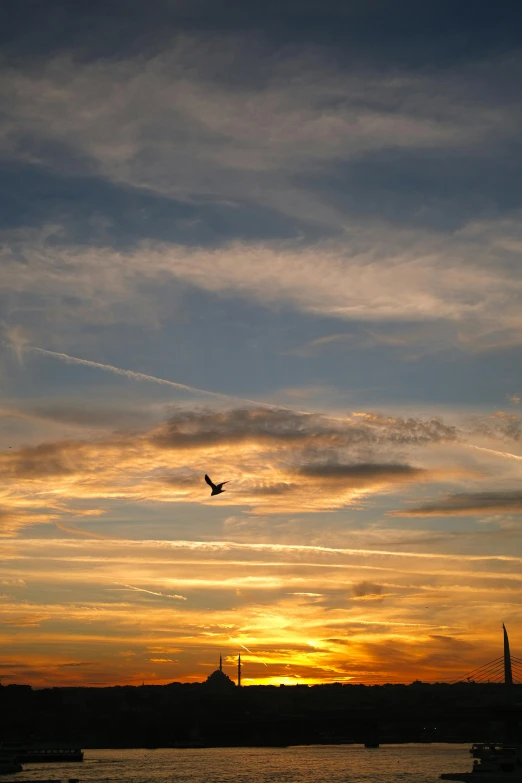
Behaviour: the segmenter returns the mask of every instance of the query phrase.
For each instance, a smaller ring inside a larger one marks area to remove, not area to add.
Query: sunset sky
[[[513,654],[522,657],[522,102],[522,5],[507,1],[282,0],[251,3],[242,0],[27,0],[2,9],[0,73],[0,681],[42,686],[201,682],[222,662],[234,680],[238,652],[243,660],[243,684],[449,681],[502,654],[502,621],[508,626]],[[212,499],[203,475],[229,482],[225,493]]]

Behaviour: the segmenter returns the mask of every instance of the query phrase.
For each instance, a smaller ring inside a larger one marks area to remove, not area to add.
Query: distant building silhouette
[[[207,689],[217,693],[221,693],[226,692],[237,686],[223,671],[222,660],[222,656],[220,655],[219,669],[216,670],[210,674],[204,684]]]

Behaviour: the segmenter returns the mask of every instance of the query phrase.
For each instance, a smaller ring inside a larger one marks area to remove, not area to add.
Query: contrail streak
[[[231,641],[238,644],[240,646],[250,654],[254,654],[244,645],[237,640],[236,640],[231,637],[229,637]]]
[[[53,520],[56,527],[66,532],[72,533],[84,536],[90,539],[101,540],[113,540],[119,538],[112,535],[111,536],[100,533],[94,533],[91,531],[86,531],[67,525],[59,520]]]
[[[296,409],[287,406],[269,403],[233,395],[199,388],[135,371],[122,368],[107,364],[79,358],[60,352],[53,351],[33,346],[24,345],[22,350],[38,353],[56,358],[70,364],[82,365],[124,376],[130,379],[145,382],[150,382],[171,387],[196,394],[210,396],[224,400],[240,402],[272,410],[284,410],[295,414],[320,416],[325,419],[347,423],[349,418],[331,416],[326,414]],[[14,350],[15,345],[8,343]]]
[[[469,448],[486,452],[503,457],[508,459],[512,459],[518,461],[522,461],[522,456],[516,455],[509,452],[505,452],[491,449],[470,444],[466,444],[468,448]]]
[[[162,597],[166,597],[179,600],[187,600],[185,596],[173,594],[165,594],[160,592],[156,592],[137,587],[122,583],[114,583],[126,589],[129,589],[135,591],[142,592],[156,596]]]
[[[401,550],[394,550],[355,548],[342,548],[296,544],[260,543],[249,543],[227,540],[215,541],[161,540],[147,539],[146,544],[147,548],[164,550],[168,554],[169,550],[175,550],[217,552],[230,552],[234,550],[277,553],[304,553],[332,555],[345,555],[380,556],[410,559],[441,559],[447,561],[454,561],[481,562],[485,561],[522,563],[522,557],[513,555],[488,554],[482,555],[464,554],[456,554],[440,552],[412,552]],[[49,546],[52,542],[53,548],[76,549],[83,547],[83,543],[75,539],[41,539],[41,544],[36,542],[40,539],[30,539],[31,547]],[[120,548],[129,550],[142,549],[144,542],[140,540],[116,539]],[[170,559],[163,562],[171,562]],[[97,542],[95,537],[92,541]]]
[[[267,664],[258,656],[237,640],[232,638],[233,637],[229,637],[231,641],[238,644],[240,646],[249,653],[249,654],[254,655],[268,668],[269,668]]]
[[[24,350],[35,352],[54,357],[64,361],[70,364],[75,364],[92,367],[124,376],[137,381],[153,382],[162,385],[166,385],[177,389],[194,393],[212,396],[225,399],[231,399],[272,408],[276,408],[277,406],[231,395],[203,389],[138,372],[121,368],[111,365],[75,357],[64,353],[52,351],[32,346],[25,346]]]

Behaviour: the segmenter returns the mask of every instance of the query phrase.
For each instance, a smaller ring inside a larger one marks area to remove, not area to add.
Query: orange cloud
[[[14,596],[0,596],[3,645],[0,655],[0,669],[19,681],[87,684],[96,680],[110,684],[153,679],[158,682],[203,680],[221,651],[230,666],[239,650],[244,651],[244,675],[248,682],[283,682],[297,676],[304,682],[440,679],[456,677],[498,654],[490,614],[478,611],[484,605],[510,622],[515,650],[522,584],[520,558],[448,555],[443,552],[386,550],[208,541],[116,541],[24,538],[7,540],[4,576],[12,582],[23,578],[27,585]],[[122,593],[112,587],[115,581],[141,588]],[[186,601],[166,600],[165,595],[182,590]],[[14,658],[32,667],[31,672],[15,668]],[[90,664],[84,668],[70,663]]]
[[[233,479],[219,502],[229,505],[249,507],[256,513],[288,513],[298,508],[302,511],[336,510],[374,493],[438,478],[445,473],[413,466],[396,454],[398,446],[412,449],[456,440],[456,430],[436,420],[427,422],[393,417],[364,416],[335,419],[281,409],[252,408],[226,411],[201,411],[177,410],[164,422],[143,433],[125,432],[23,447],[0,454],[0,465],[4,478],[5,528],[9,531],[26,524],[55,520],[62,529],[74,532],[74,517],[103,514],[103,507],[78,509],[78,502],[120,499],[151,500],[162,502],[209,502],[201,477],[212,467],[213,475]]]

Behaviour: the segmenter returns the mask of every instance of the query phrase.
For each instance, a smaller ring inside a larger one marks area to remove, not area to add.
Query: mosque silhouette
[[[241,687],[241,655],[238,656],[238,664],[237,685],[223,670],[222,656],[220,654],[219,668],[212,672],[207,678],[204,684],[208,690],[217,693],[222,693],[227,692],[237,687]]]

